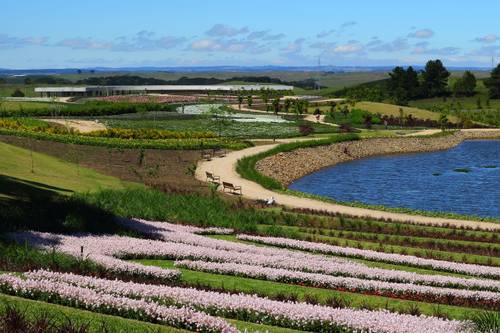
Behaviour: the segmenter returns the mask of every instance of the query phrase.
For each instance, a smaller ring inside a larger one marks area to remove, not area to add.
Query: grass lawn
[[[182,268],[177,268],[182,272],[181,281],[189,285],[201,285],[213,288],[224,288],[228,291],[238,292],[250,294],[257,294],[261,296],[296,295],[300,301],[306,297],[311,296],[317,298],[319,302],[324,304],[328,297],[340,297],[349,301],[351,307],[359,308],[363,307],[376,308],[382,309],[387,308],[402,310],[408,308],[411,304],[417,306],[423,314],[431,315],[436,312],[437,304],[424,303],[384,297],[337,291],[333,290],[260,280],[250,278],[201,272]],[[451,318],[462,319],[473,313],[480,311],[476,309],[444,305],[439,305],[439,309],[445,313]],[[142,259],[133,261],[141,264],[169,268],[174,267],[173,261],[167,260],[156,260]]]
[[[358,102],[355,107],[364,110],[368,111],[375,114],[379,113],[383,115],[392,116],[396,118],[400,116],[399,109],[402,108],[405,116],[411,114],[414,118],[423,119],[439,120],[440,114],[438,113],[427,110],[414,107],[401,107],[401,106],[383,103],[371,102]],[[459,120],[454,116],[449,116],[449,122],[456,122]]]
[[[59,103],[42,102],[20,101],[0,101],[0,110],[15,111],[13,110],[19,111],[17,110],[28,109],[40,109],[49,108],[64,107],[64,105]]]
[[[0,142],[0,175],[8,176],[14,178],[20,179],[26,182],[37,183],[44,187],[50,187],[61,193],[95,191],[101,189],[123,189],[133,184],[120,181],[119,179],[101,174],[91,169],[86,168],[46,155],[34,152]]]

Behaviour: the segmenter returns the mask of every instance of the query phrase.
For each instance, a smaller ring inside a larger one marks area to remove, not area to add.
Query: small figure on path
[[[318,108],[317,107],[314,113],[314,114],[316,118],[316,120],[319,124],[320,120],[321,110]]]

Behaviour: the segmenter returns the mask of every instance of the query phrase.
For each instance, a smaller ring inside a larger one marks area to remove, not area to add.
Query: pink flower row
[[[162,233],[162,237],[168,241],[138,239],[127,237],[82,235],[78,236],[56,235],[41,233],[29,232],[15,234],[15,238],[22,243],[26,241],[34,246],[50,249],[53,244],[57,250],[76,256],[80,256],[80,246],[84,246],[84,254],[89,257],[115,270],[135,269],[149,275],[165,277],[170,273],[172,278],[178,272],[154,267],[147,267],[120,260],[115,257],[135,258],[156,257],[170,259],[189,259],[219,262],[228,262],[293,270],[386,281],[471,289],[500,290],[500,281],[456,277],[440,275],[427,275],[401,271],[367,267],[361,264],[344,261],[340,261],[320,255],[316,255],[280,249],[266,248],[218,240],[193,234],[177,232]]]
[[[368,267],[363,264],[336,258],[326,258],[321,256],[294,252],[287,250],[255,246],[182,233],[184,231],[202,233],[194,229],[181,229],[190,227],[162,222],[157,222],[135,219],[128,222],[127,227],[162,239],[166,241],[206,247],[221,250],[241,252],[247,254],[251,253],[278,258],[278,267],[289,269],[296,269],[336,275],[350,276],[396,282],[407,282],[427,285],[500,291],[500,281],[496,281],[468,278],[468,279],[439,275],[426,275],[409,272]],[[297,258],[291,262],[283,260],[283,256]],[[229,233],[230,229],[220,229],[219,233]],[[312,267],[311,263],[319,263]],[[338,261],[333,266],[332,261]],[[304,266],[304,261],[309,264]],[[177,231],[176,233],[170,231]]]
[[[21,232],[19,233],[13,233],[9,235],[11,239],[20,243],[26,242],[32,246],[47,250],[54,249],[78,258],[87,259],[93,261],[114,272],[160,278],[166,280],[176,280],[181,276],[178,270],[167,269],[151,266],[147,266],[130,262],[114,257],[114,253],[107,252],[105,244],[106,239],[112,239],[116,236],[94,236],[90,235],[70,236],[36,232]],[[133,242],[135,238],[127,238]],[[95,240],[90,243],[89,240]]]
[[[162,233],[168,234],[172,232],[183,232],[202,235],[227,235],[235,233],[233,229],[216,227],[211,227],[203,228],[189,225],[175,224],[167,222],[154,221],[150,221],[142,219],[137,218],[129,219],[119,219],[119,223],[125,227],[145,234],[156,235]]]
[[[355,248],[343,247],[331,245],[284,238],[272,237],[265,237],[245,235],[238,235],[237,238],[241,240],[253,241],[258,243],[289,248],[334,255],[338,255],[399,264],[409,265],[417,267],[429,268],[474,276],[491,277],[496,279],[500,278],[500,268],[487,266],[459,263],[440,260],[420,258],[414,256],[379,252],[371,250],[364,250]]]
[[[445,299],[451,302],[451,299],[455,299],[458,303],[463,304],[465,300],[472,305],[481,306],[490,306],[494,308],[500,309],[500,293],[487,291],[476,291],[457,289],[433,287],[402,283],[396,283],[372,280],[368,280],[355,278],[337,277],[321,274],[301,272],[250,265],[231,263],[220,263],[184,260],[175,262],[176,266],[190,269],[219,274],[227,274],[288,283],[304,284],[315,287],[331,288],[356,292],[365,292],[391,296],[392,295],[397,295],[403,298],[407,298],[416,299],[410,296],[416,296],[420,300],[436,301],[441,299]]]
[[[316,331],[320,328],[323,332],[328,327],[344,327],[358,332],[417,333],[426,333],[430,332],[439,333],[468,332],[467,322],[445,320],[433,317],[404,315],[382,311],[373,311],[349,309],[337,309],[329,307],[304,303],[274,301],[253,295],[235,294],[229,294],[185,288],[142,284],[85,277],[71,274],[56,273],[45,271],[39,271],[26,274],[29,280],[33,280],[94,289],[98,292],[130,297],[146,300],[159,299],[180,305],[193,307],[212,314],[279,326],[305,330]]]
[[[56,300],[63,304],[68,304],[93,311],[101,312],[135,318],[140,317],[154,322],[158,321],[171,326],[189,329],[198,332],[221,332],[225,333],[238,332],[235,328],[222,319],[214,317],[187,307],[179,307],[167,306],[141,299],[133,299],[97,291],[93,289],[45,279],[24,279],[11,275],[0,275],[0,290],[7,293],[28,298]]]

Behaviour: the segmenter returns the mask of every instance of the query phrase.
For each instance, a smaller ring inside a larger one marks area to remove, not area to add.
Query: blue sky
[[[355,0],[346,1],[326,0],[301,1],[267,0],[140,0],[88,0],[84,1],[60,0],[2,0],[0,27],[0,68],[35,68],[151,66],[274,65],[315,66],[320,58],[323,65],[355,65],[359,66],[424,64],[429,58],[441,58],[448,66],[490,66],[492,55],[500,60],[500,0],[463,1],[435,0],[431,1]]]

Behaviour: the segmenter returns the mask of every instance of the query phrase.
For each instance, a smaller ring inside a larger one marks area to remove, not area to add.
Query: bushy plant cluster
[[[80,104],[57,105],[60,107],[53,107],[53,105],[48,103],[46,107],[40,108],[25,108],[21,107],[15,110],[6,110],[4,109],[0,110],[0,116],[4,117],[21,116],[101,116],[154,111],[174,111],[175,107],[171,104],[153,103],[131,103],[123,102],[117,103],[98,101],[92,101]]]
[[[132,129],[113,128],[104,130],[90,132],[82,135],[94,137],[129,139],[148,139],[152,140],[169,139],[191,139],[214,138],[218,137],[215,133],[209,131],[203,132],[170,131],[166,130],[146,129]]]

